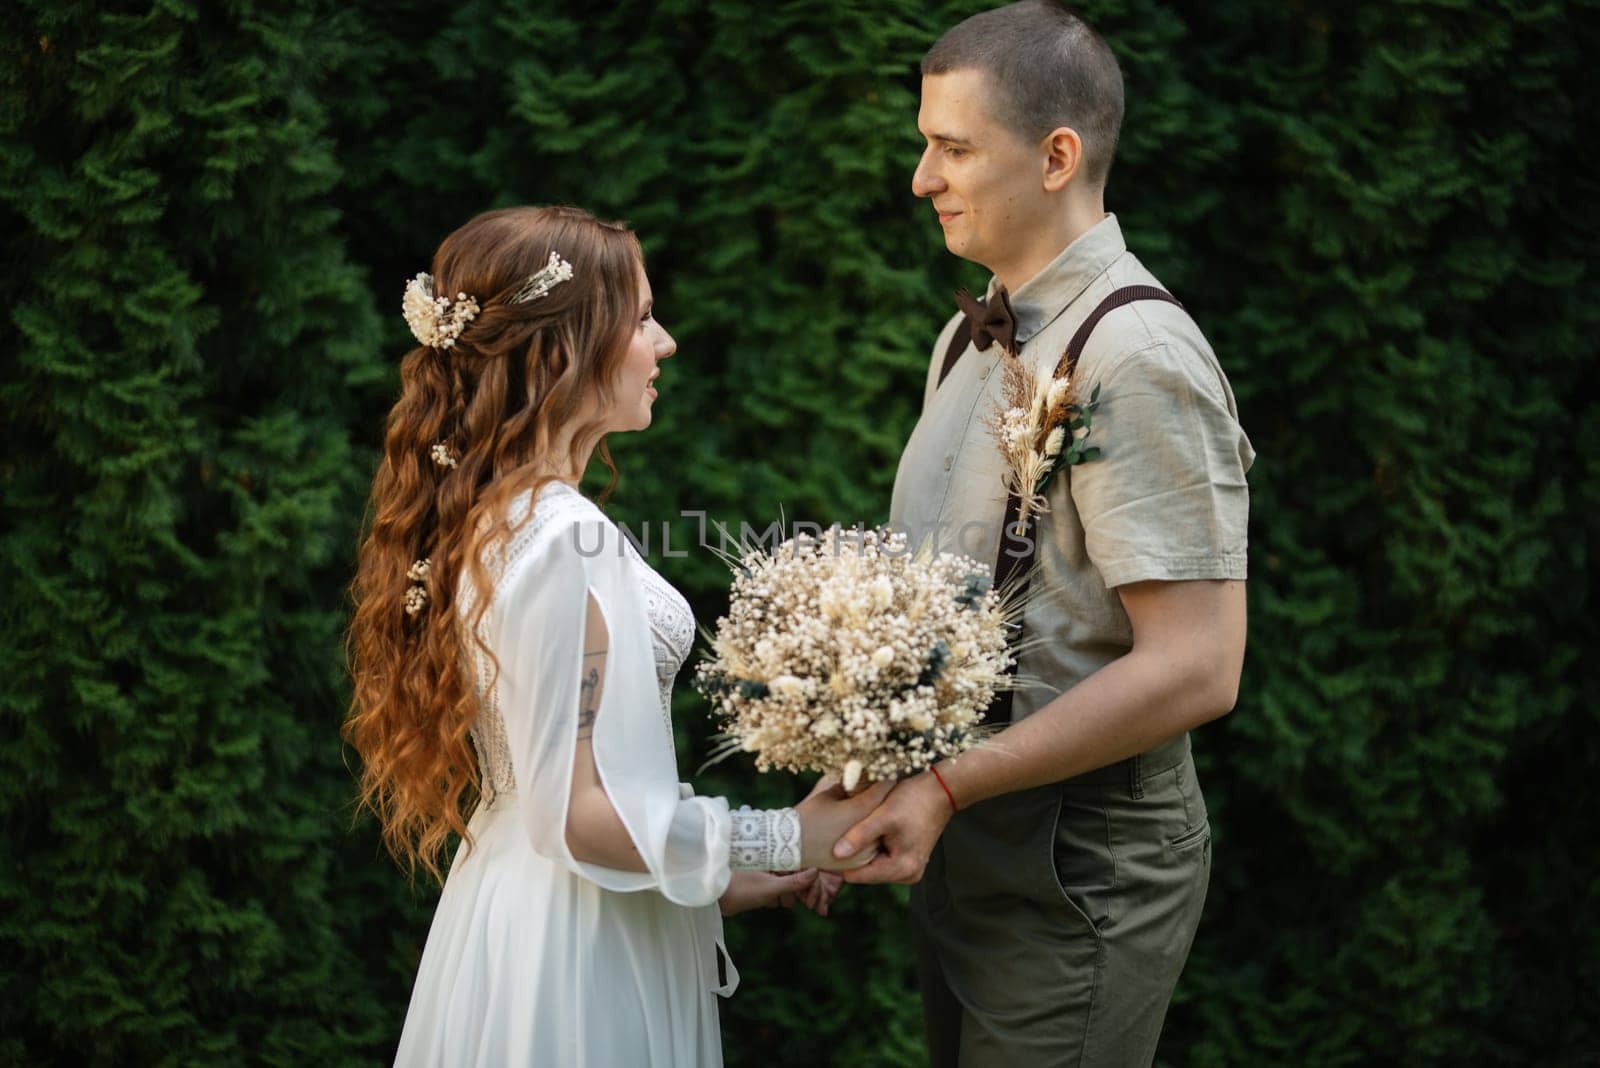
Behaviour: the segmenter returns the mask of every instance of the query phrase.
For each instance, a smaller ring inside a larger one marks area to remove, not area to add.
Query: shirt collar
[[[1101,221],[1082,234],[1033,277],[1009,295],[1016,323],[1015,340],[1019,347],[1046,327],[1127,249],[1116,215],[1109,213]],[[992,277],[986,293],[992,298],[999,281]]]

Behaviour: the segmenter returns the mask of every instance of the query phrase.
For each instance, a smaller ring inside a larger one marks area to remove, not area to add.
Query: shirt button
[[[980,380],[986,380],[989,376],[990,372],[993,368],[985,368],[980,374]]]
[[[947,472],[951,470],[953,462],[953,455],[945,455],[943,462],[943,469]]]

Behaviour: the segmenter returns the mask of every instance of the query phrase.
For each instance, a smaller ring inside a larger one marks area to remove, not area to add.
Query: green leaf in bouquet
[[[988,574],[978,573],[967,577],[963,591],[956,599],[965,609],[976,609],[992,585],[992,579]]]
[[[716,672],[706,672],[696,677],[695,686],[698,691],[709,700],[713,700],[732,689],[732,684],[726,676]]]
[[[917,680],[916,685],[921,686],[930,685],[939,678],[948,659],[949,649],[946,643],[942,640],[935,643],[931,651],[927,662]]]

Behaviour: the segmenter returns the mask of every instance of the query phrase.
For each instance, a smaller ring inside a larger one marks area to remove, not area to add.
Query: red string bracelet
[[[943,779],[937,767],[930,765],[930,769],[941,787],[944,791],[952,807],[953,812],[960,812],[959,807],[950,789]]]

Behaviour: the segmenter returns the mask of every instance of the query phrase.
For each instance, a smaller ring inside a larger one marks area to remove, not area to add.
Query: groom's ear
[[[1080,172],[1082,167],[1083,151],[1082,140],[1074,129],[1062,126],[1053,130],[1041,140],[1043,175],[1043,186],[1047,192],[1059,192],[1065,189]]]

